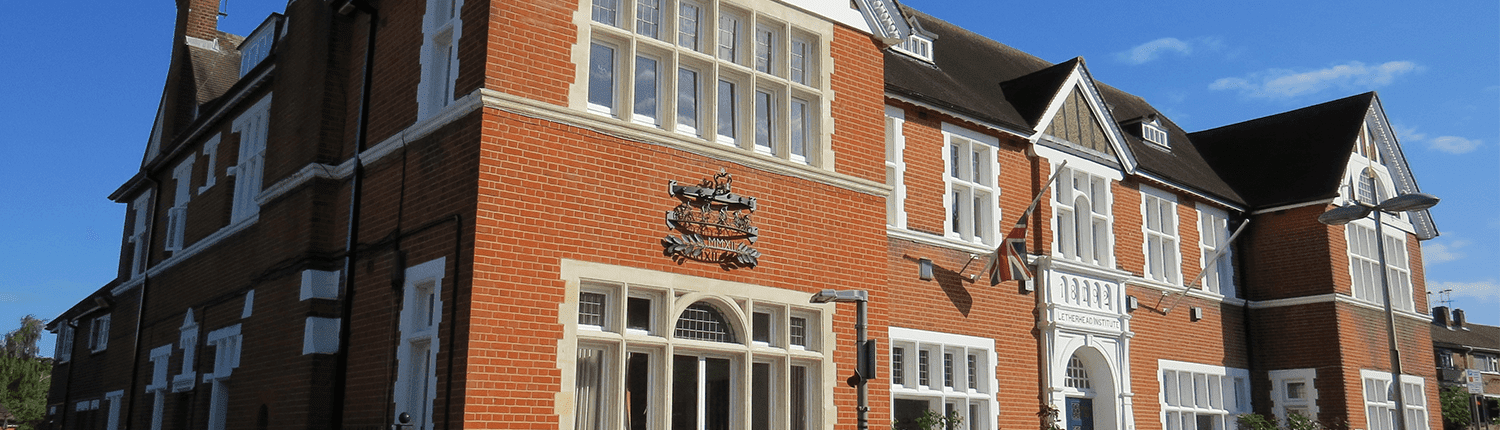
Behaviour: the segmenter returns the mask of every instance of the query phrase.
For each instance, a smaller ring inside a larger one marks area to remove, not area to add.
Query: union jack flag
[[[1018,223],[1006,236],[991,258],[987,266],[990,276],[990,282],[993,287],[1004,281],[1018,280],[1023,282],[1032,280],[1033,276],[1026,262],[1026,239],[1027,225],[1024,221]]]

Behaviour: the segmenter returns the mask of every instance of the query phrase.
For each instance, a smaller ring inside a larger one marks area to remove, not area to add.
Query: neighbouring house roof
[[[1464,328],[1452,328],[1437,324],[1431,324],[1431,335],[1434,345],[1441,347],[1454,348],[1471,347],[1477,350],[1494,354],[1500,354],[1500,327],[1469,323],[1465,323]]]
[[[225,94],[239,79],[241,54],[237,47],[243,42],[244,37],[220,31],[215,41],[216,49],[207,49],[194,45],[187,45],[196,90],[195,99],[200,106],[208,104]]]
[[[909,17],[921,23],[921,28],[938,36],[933,45],[933,62],[929,63],[888,50],[885,55],[886,90],[894,95],[927,104],[1023,133],[1036,133],[1052,103],[1072,88],[1064,87],[1075,71],[1086,66],[1082,57],[1054,64],[916,10],[904,8]],[[1137,168],[1171,185],[1211,196],[1229,204],[1242,205],[1246,202],[1233,187],[1223,180],[1193,145],[1188,134],[1143,99],[1112,87],[1096,83],[1101,97],[1116,120],[1128,123],[1150,115],[1160,117],[1172,143],[1171,151],[1156,149],[1141,139],[1138,130],[1121,130]]]

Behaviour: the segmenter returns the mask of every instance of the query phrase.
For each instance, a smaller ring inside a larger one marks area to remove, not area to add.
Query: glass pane
[[[581,292],[579,300],[579,318],[578,323],[582,325],[603,326],[605,319],[606,295],[601,293],[589,292]]]
[[[717,100],[717,134],[722,137],[732,140],[736,137],[737,124],[736,97],[735,84],[728,81],[720,80],[718,85]]]
[[[626,414],[626,428],[633,430],[646,430],[650,425],[647,412],[653,402],[650,391],[650,386],[652,379],[650,372],[650,354],[641,352],[631,352],[627,360],[626,379],[626,403],[628,407]]]
[[[577,382],[576,397],[575,429],[582,430],[586,429],[593,430],[604,429],[604,399],[606,395],[603,380],[604,359],[605,351],[597,348],[579,347],[576,368],[576,378]],[[418,414],[412,411],[414,417]]]
[[[679,69],[677,100],[678,114],[678,128],[698,129],[698,75],[696,71],[684,68]]]
[[[771,73],[773,65],[772,63],[775,34],[769,29],[763,27],[757,29],[755,37],[756,45],[756,58],[755,69],[760,72],[765,73]]]
[[[793,39],[791,42],[789,63],[790,71],[790,77],[793,82],[806,85],[807,84],[806,69],[806,61],[808,45],[807,42],[799,39]]]
[[[661,14],[660,7],[660,0],[636,0],[637,10],[637,16],[636,31],[640,34],[654,38],[658,38]]]
[[[753,315],[753,328],[752,332],[753,336],[752,341],[771,343],[771,330],[772,323],[770,314],[763,312],[755,312]]]
[[[790,343],[793,345],[807,347],[807,321],[805,318],[797,317],[791,317],[789,329]]]
[[[929,380],[929,352],[926,350],[918,350],[918,384],[922,386],[926,386],[930,385]]]
[[[905,361],[905,349],[900,347],[892,347],[891,367],[892,383],[896,385],[905,385]]]
[[[612,112],[614,104],[615,54],[615,48],[595,43],[591,47],[589,82],[589,103]]]
[[[696,5],[688,3],[683,3],[679,5],[679,36],[678,41],[679,45],[692,50],[699,50],[700,18],[700,8]]]
[[[752,368],[752,398],[751,429],[756,430],[770,430],[773,416],[771,395],[771,388],[773,384],[771,373],[771,367],[769,363],[753,363]]]
[[[755,145],[758,150],[764,153],[771,154],[772,142],[775,130],[773,128],[775,114],[773,94],[763,91],[756,91],[755,106]]]
[[[729,430],[731,402],[731,382],[730,361],[727,359],[703,358],[704,373],[703,379],[704,395],[699,407],[703,409],[705,430]]]
[[[976,355],[971,354],[967,356],[967,386],[966,388],[974,390],[981,390],[977,383],[978,377],[978,361]]]
[[[789,393],[790,417],[790,430],[807,430],[809,417],[808,411],[809,407],[807,372],[807,367],[793,365],[790,369]]]
[[[710,305],[700,302],[689,306],[682,314],[676,325],[675,336],[680,339],[688,339],[730,343],[735,343],[734,335],[727,321],[717,309]]]
[[[949,353],[943,353],[944,379],[944,387],[954,387],[955,371],[955,367],[953,361],[953,354]]]
[[[652,312],[651,307],[651,300],[647,298],[637,297],[632,297],[628,299],[627,308],[627,328],[643,330],[651,330],[650,324]]]
[[[658,62],[654,59],[642,56],[637,58],[635,73],[635,94],[634,113],[654,124],[657,115],[659,78],[658,73]]]
[[[594,0],[593,4],[592,19],[597,22],[610,25],[617,25],[618,0]]]
[[[718,55],[721,59],[732,62],[737,62],[737,39],[739,32],[740,19],[731,15],[721,14],[719,19],[718,50]]]
[[[790,122],[790,140],[789,144],[792,157],[805,159],[807,152],[806,144],[809,117],[807,113],[808,102],[803,100],[793,98],[791,103]]]
[[[694,356],[676,355],[673,358],[673,367],[672,372],[673,380],[672,413],[671,411],[672,430],[698,430],[698,403],[700,398],[699,387],[699,358]]]

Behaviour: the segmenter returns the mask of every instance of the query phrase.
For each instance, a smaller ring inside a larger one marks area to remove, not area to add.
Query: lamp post
[[[864,290],[839,290],[825,289],[813,295],[810,299],[810,303],[856,303],[857,307],[856,323],[855,327],[857,336],[855,352],[858,358],[856,366],[856,374],[851,380],[851,384],[857,387],[857,402],[858,430],[868,430],[868,410],[866,381],[874,378],[875,360],[874,362],[875,342],[867,340],[866,327],[867,318],[866,309],[866,304],[868,300],[868,293]]]
[[[1392,306],[1392,297],[1389,286],[1384,244],[1382,213],[1388,214],[1424,210],[1438,204],[1439,198],[1423,193],[1410,193],[1399,195],[1372,206],[1356,200],[1353,204],[1328,210],[1318,217],[1319,222],[1328,225],[1343,225],[1374,213],[1376,242],[1381,284],[1384,297],[1384,308],[1387,318],[1387,326],[1391,365],[1392,392],[1396,404],[1394,414],[1393,429],[1400,430],[1406,429],[1404,389],[1401,380],[1402,371],[1395,327],[1395,316]]]

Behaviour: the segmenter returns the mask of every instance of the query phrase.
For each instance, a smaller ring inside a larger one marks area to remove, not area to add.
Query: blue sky
[[[1230,3],[1196,1],[1132,2],[900,0],[906,4],[1052,62],[1083,56],[1096,79],[1143,97],[1190,131],[1212,128],[1373,90],[1378,91],[1422,190],[1444,199],[1432,212],[1442,236],[1423,244],[1429,290],[1451,290],[1452,305],[1466,310],[1471,321],[1500,326],[1500,170],[1500,3],[1489,1],[1446,1],[1439,7],[1395,1]],[[12,330],[25,313],[50,319],[115,277],[126,207],[105,198],[137,171],[163,84],[170,48],[174,1],[152,0],[143,2],[14,2],[0,20],[0,127],[0,182],[11,185],[1,190],[0,223],[7,229],[0,244],[0,331]],[[286,3],[281,0],[227,0],[228,15],[219,28],[243,36]],[[42,351],[50,355],[54,340],[43,338]]]

